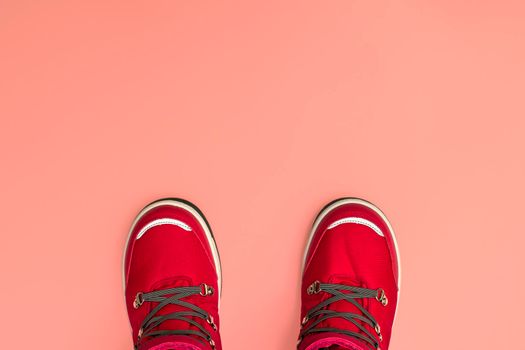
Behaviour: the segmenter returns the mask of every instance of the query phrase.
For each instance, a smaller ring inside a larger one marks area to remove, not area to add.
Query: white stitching
[[[136,238],[136,240],[140,239],[148,230],[154,227],[161,225],[172,225],[177,226],[181,228],[186,231],[192,231],[191,227],[183,222],[175,219],[167,218],[162,218],[164,219],[159,219],[152,221],[142,228],[138,234]]]
[[[329,225],[327,229],[331,229],[336,227],[342,224],[352,223],[354,224],[358,224],[366,226],[370,228],[376,233],[380,236],[384,237],[384,235],[380,229],[380,228],[370,221],[362,218],[356,217],[348,217],[336,221]]]

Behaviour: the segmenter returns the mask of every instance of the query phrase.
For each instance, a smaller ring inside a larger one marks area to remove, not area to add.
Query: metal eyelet
[[[307,289],[307,294],[310,295],[316,294],[320,292],[321,291],[320,282],[318,281],[314,281]]]
[[[138,339],[140,340],[142,337],[144,330],[143,332],[143,328],[140,328],[138,332]]]
[[[388,299],[385,293],[385,292],[382,288],[378,288],[377,291],[376,300],[382,303],[383,307],[384,306],[388,305]]]
[[[216,347],[216,345],[213,339],[210,338],[209,343],[212,349],[215,349]]]
[[[201,289],[200,295],[202,296],[206,296],[213,295],[214,291],[214,289],[210,286],[204,283],[203,283],[200,285]]]
[[[381,333],[381,329],[379,324],[376,324],[374,328],[377,334],[380,334]]]
[[[309,320],[308,316],[306,316],[302,319],[301,326],[305,326],[307,324]]]
[[[376,324],[374,328],[375,331],[378,336],[378,337],[380,341],[381,343],[383,339],[383,337],[381,333],[381,329],[379,325],[380,324]]]
[[[144,302],[143,294],[144,293],[141,292],[137,293],[135,299],[133,303],[133,307],[136,309],[138,309]]]
[[[210,315],[209,314],[206,320],[207,322],[213,329],[215,332],[217,329],[217,327],[212,316]]]
[[[297,347],[300,345],[303,339],[303,337],[299,336],[299,337],[296,344]]]

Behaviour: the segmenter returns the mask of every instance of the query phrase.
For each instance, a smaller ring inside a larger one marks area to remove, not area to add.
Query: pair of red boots
[[[392,228],[384,214],[371,203],[355,198],[341,198],[326,205],[315,219],[307,244],[303,261],[301,327],[298,344],[298,350],[348,349],[355,350],[388,349],[397,305],[400,277],[397,246]],[[148,205],[138,214],[131,227],[124,256],[124,279],[125,297],[136,350],[221,350],[219,327],[219,301],[221,293],[221,268],[218,251],[209,225],[201,211],[194,205],[182,199],[162,199]]]

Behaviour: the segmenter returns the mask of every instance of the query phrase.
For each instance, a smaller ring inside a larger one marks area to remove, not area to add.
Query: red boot
[[[313,225],[307,245],[303,262],[302,293],[302,324],[298,346],[299,350],[341,349],[362,350],[388,349],[398,298],[400,275],[397,246],[392,228],[386,217],[377,207],[363,200],[354,198],[343,198],[330,203],[320,212]]]
[[[131,226],[124,256],[124,281],[125,297],[136,350],[166,350],[170,349],[193,350],[213,349],[221,350],[218,309],[221,290],[221,270],[218,252],[210,227],[200,210],[189,202],[178,199],[163,199],[147,205],[138,215]]]

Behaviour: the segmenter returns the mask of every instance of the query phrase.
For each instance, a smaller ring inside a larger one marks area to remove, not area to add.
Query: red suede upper
[[[213,317],[215,324],[219,327],[219,318],[218,311],[219,293],[218,278],[210,247],[203,228],[198,221],[189,211],[169,205],[163,205],[147,212],[137,223],[128,242],[124,264],[126,284],[126,290],[125,294],[128,313],[133,332],[133,338],[136,343],[141,322],[157,303],[146,303],[136,310],[133,306],[133,302],[138,292],[148,293],[155,290],[186,286],[197,286],[203,283],[212,286],[215,292],[210,296],[204,296],[198,295],[184,298],[184,301],[194,304],[208,312]],[[169,218],[179,220],[191,227],[191,231],[187,231],[177,226],[171,225],[162,225],[151,228],[137,240],[136,236],[143,227],[155,219]],[[170,320],[162,323],[158,329],[198,329],[186,322]],[[180,337],[176,340],[180,343],[187,339],[187,349],[200,345],[202,349],[209,349],[210,345],[201,338],[191,337]],[[218,350],[221,349],[220,335],[205,321],[198,318],[193,318],[210,332]],[[150,349],[153,345],[158,347],[162,340],[156,339],[142,339],[140,349]],[[182,310],[179,306],[169,305],[159,311],[156,315],[162,315]]]
[[[388,349],[398,296],[398,260],[392,235],[383,219],[375,212],[365,205],[352,203],[339,206],[328,213],[319,225],[313,237],[307,254],[301,292],[302,302],[301,319],[305,316],[308,311],[324,300],[333,295],[321,292],[311,295],[307,295],[307,288],[314,282],[341,284],[371,289],[383,288],[389,301],[385,307],[375,299],[356,299],[359,303],[365,307],[379,323],[383,337],[379,347],[383,350]],[[327,337],[339,337],[343,339],[333,349],[356,349],[360,347],[367,349],[362,342],[337,334],[325,334],[321,333],[307,336],[301,343],[300,350],[311,350],[328,347],[326,343]],[[329,225],[338,220],[347,217],[358,217],[371,221],[380,228],[385,237],[380,236],[373,230],[367,226],[353,223],[342,224],[331,229],[327,229]],[[331,318],[316,326],[321,328],[328,327],[360,332],[358,328],[350,322],[341,318]],[[349,302],[342,300],[327,306],[332,310],[362,314],[359,310]],[[342,345],[345,340],[349,341],[352,345]],[[367,326],[368,330],[375,335],[374,330]]]

